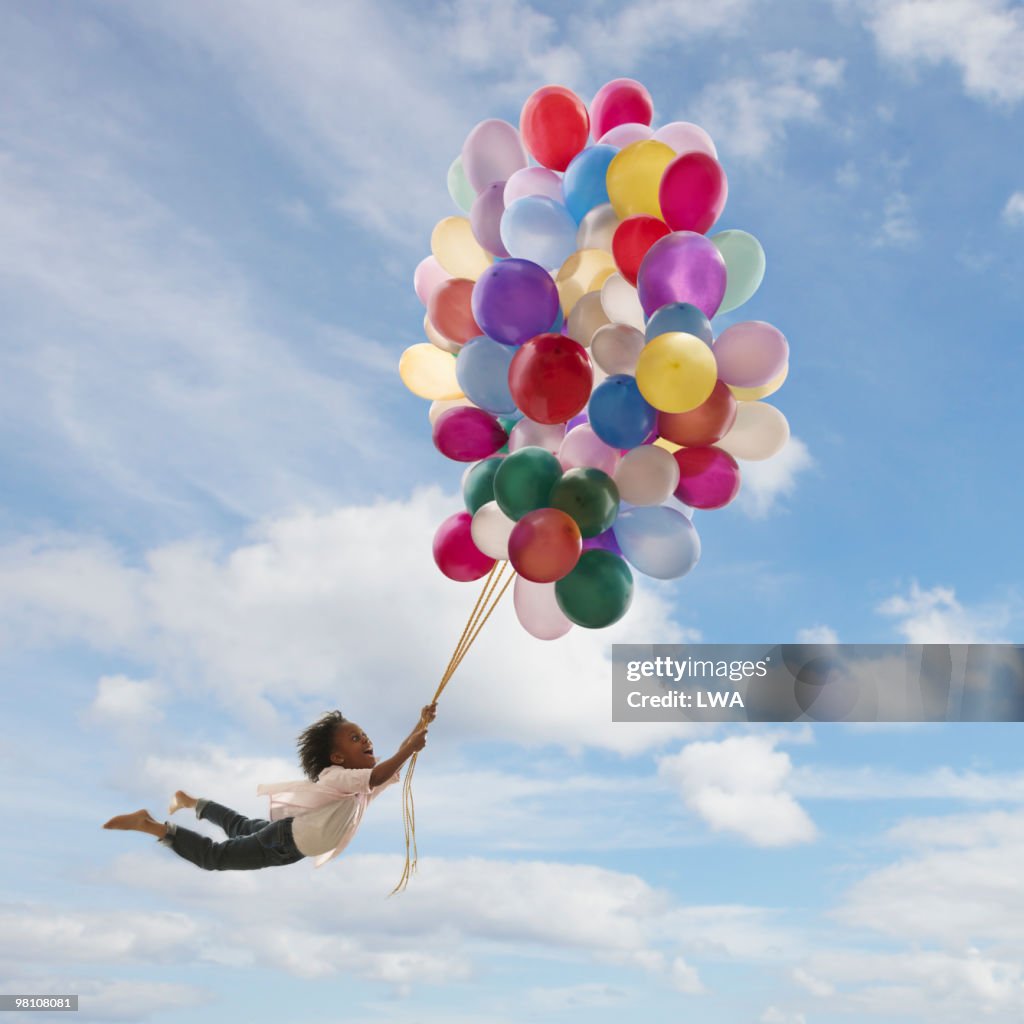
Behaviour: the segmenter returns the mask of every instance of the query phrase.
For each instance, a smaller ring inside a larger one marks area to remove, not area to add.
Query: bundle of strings
[[[475,606],[471,613],[433,698],[433,702],[437,701],[495,608],[516,576],[513,570],[502,584],[502,578],[508,565],[507,561],[497,561],[487,576]],[[414,753],[409,763],[403,786],[403,812],[406,852],[404,869],[400,880],[390,895],[405,889],[417,865],[417,851],[415,835],[415,814],[412,790],[412,779],[418,754]],[[420,725],[425,724],[425,719],[421,718]]]

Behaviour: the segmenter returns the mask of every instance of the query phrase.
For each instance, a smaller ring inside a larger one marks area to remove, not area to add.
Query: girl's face
[[[347,768],[373,768],[376,764],[372,742],[358,725],[352,722],[345,722],[336,729],[334,739],[334,749],[332,755],[332,763]]]

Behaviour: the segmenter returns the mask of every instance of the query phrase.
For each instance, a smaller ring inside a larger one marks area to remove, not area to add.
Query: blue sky
[[[1024,814],[1017,726],[765,726],[747,729],[610,722],[610,643],[683,641],[1020,642],[1024,605],[1020,586],[1021,284],[1024,274],[1024,13],[1005,0],[722,0],[606,4],[184,3],[3,5],[0,128],[0,623],[6,828],[0,859],[0,989],[81,993],[84,1021],[364,1021],[373,1024],[698,1018],[707,1024],[797,1024],[1018,1021],[1024,1010]],[[344,857],[328,866],[209,877],[142,836],[101,831],[110,814],[147,805],[158,817],[179,785],[258,815],[257,783],[297,777],[293,736],[327,707],[342,707],[385,749],[397,743],[432,692],[475,594],[440,577],[429,555],[434,527],[458,505],[459,471],[432,448],[424,405],[398,382],[398,355],[421,338],[422,311],[410,284],[436,221],[452,212],[444,175],[470,129],[486,116],[517,121],[522,101],[540,84],[564,83],[588,100],[609,78],[640,78],[654,95],[657,121],[696,120],[714,136],[731,188],[721,227],[752,231],[768,251],[762,290],[726,322],[765,318],[789,337],[792,371],[777,398],[796,439],[776,460],[747,468],[742,498],[724,511],[697,516],[703,560],[682,582],[642,585],[629,615],[611,631],[537,643],[501,608],[446,693],[415,783],[422,869],[403,897],[385,900],[402,867],[399,794],[382,797]]]

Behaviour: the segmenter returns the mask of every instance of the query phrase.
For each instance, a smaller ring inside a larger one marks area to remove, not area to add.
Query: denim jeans
[[[210,800],[200,799],[195,808],[196,818],[211,821],[223,829],[229,838],[225,841],[217,842],[194,831],[169,822],[167,833],[159,842],[170,847],[180,856],[206,870],[249,870],[294,863],[305,857],[295,846],[292,831],[292,817],[284,818],[272,823],[263,819],[249,819],[231,809]]]

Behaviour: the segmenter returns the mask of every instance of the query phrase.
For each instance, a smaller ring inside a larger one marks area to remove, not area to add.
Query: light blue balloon
[[[452,163],[449,168],[447,178],[448,191],[452,199],[462,210],[469,213],[477,196],[476,192],[469,183],[465,175],[460,154]]]
[[[465,343],[456,359],[456,375],[461,391],[478,407],[492,413],[512,413],[516,411],[516,406],[511,394],[508,382],[509,367],[516,350],[509,346],[503,345],[486,336],[480,336]]]
[[[756,293],[764,277],[766,266],[765,253],[757,238],[747,232],[739,230],[727,230],[712,236],[710,240],[720,252],[726,264],[727,276],[727,288],[716,314],[723,314],[739,307]]]
[[[639,571],[654,578],[666,580],[682,577],[692,570],[699,560],[701,552],[700,539],[691,521],[675,509],[663,506],[631,508],[621,512],[614,524],[615,536],[627,561]]]
[[[565,171],[562,184],[565,206],[578,224],[592,208],[610,202],[606,181],[608,167],[619,151],[610,145],[596,145],[585,149],[575,156]]]
[[[687,333],[702,339],[709,347],[713,342],[713,331],[708,317],[697,307],[689,303],[676,302],[665,305],[654,312],[644,329],[647,342],[664,333],[676,332]]]
[[[559,268],[576,249],[577,224],[565,206],[547,197],[532,195],[516,199],[503,213],[500,226],[501,239],[510,256],[532,261],[548,270]]]

